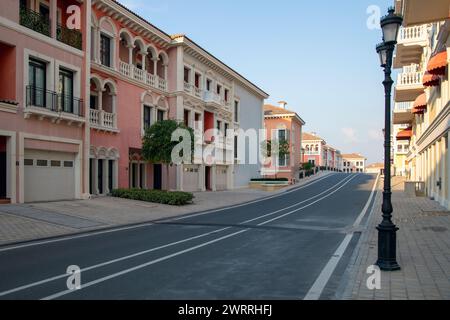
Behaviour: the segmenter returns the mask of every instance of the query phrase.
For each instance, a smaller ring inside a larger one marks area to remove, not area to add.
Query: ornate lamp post
[[[383,82],[385,90],[385,127],[384,131],[385,141],[384,145],[385,149],[385,171],[384,186],[382,210],[383,214],[383,219],[381,223],[377,228],[378,232],[378,260],[376,264],[384,271],[392,271],[399,270],[400,267],[396,260],[396,233],[398,229],[392,221],[392,215],[393,209],[391,199],[391,104],[391,94],[393,82],[391,75],[391,70],[394,50],[397,43],[398,32],[403,21],[402,17],[395,14],[395,10],[390,8],[387,15],[381,19],[381,26],[383,33],[383,42],[375,47],[380,57],[381,66],[384,70],[385,78]]]

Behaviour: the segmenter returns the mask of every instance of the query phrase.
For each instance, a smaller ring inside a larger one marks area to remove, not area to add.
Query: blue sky
[[[358,152],[366,156],[370,163],[383,160],[384,92],[382,85],[383,75],[374,47],[381,40],[381,30],[371,30],[367,27],[368,7],[372,5],[379,6],[383,15],[394,0],[324,0],[320,1],[302,0],[229,0],[225,1],[207,0],[119,0],[124,4],[169,34],[183,33],[270,94],[269,103],[285,100],[289,103],[288,108],[296,111],[307,123],[304,131],[315,132],[324,138],[329,144],[338,148],[344,153]]]

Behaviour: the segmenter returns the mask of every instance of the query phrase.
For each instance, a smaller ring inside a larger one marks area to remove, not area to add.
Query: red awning
[[[447,52],[448,51],[444,50],[431,57],[428,64],[427,68],[427,72],[434,75],[445,75],[445,70],[447,66]]]
[[[410,140],[412,136],[413,132],[412,131],[412,127],[410,127],[406,129],[401,131],[397,134],[397,140]]]
[[[424,76],[423,79],[423,85],[428,87],[437,86],[440,84],[440,80],[439,76],[431,74],[427,72]]]
[[[414,107],[412,110],[412,113],[417,115],[421,115],[424,114],[425,110],[426,109]]]
[[[420,95],[419,95],[416,99],[413,107],[419,109],[426,109],[427,107],[427,98],[425,93],[424,93]]]

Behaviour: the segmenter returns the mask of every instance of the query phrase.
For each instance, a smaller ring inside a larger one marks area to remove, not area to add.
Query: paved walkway
[[[400,229],[398,233],[398,261],[402,269],[396,272],[382,272],[381,283],[381,290],[368,290],[366,283],[369,276],[366,272],[367,268],[375,263],[377,258],[377,242],[378,236],[376,227],[381,221],[381,213],[382,193],[378,192],[373,212],[368,223],[368,229],[363,233],[358,246],[354,253],[347,271],[347,285],[338,298],[345,299],[372,300],[421,300],[425,299],[442,300],[450,300],[450,213],[443,208],[436,202],[426,198],[410,197],[403,192],[403,180],[399,178],[393,178],[393,189],[394,222]]]
[[[0,245],[83,232],[112,227],[146,222],[224,207],[258,199],[283,192],[302,185],[329,174],[327,171],[312,177],[308,178],[293,186],[274,192],[267,192],[250,189],[244,189],[232,191],[216,192],[205,192],[195,193],[194,204],[180,207],[171,206],[107,197],[102,197],[89,200],[51,202],[22,205],[8,205],[0,206]]]

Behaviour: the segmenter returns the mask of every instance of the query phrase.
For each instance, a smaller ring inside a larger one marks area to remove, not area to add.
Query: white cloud
[[[357,142],[358,141],[357,134],[356,130],[352,128],[348,128],[342,128],[341,130],[345,138],[345,141],[351,143]]]

